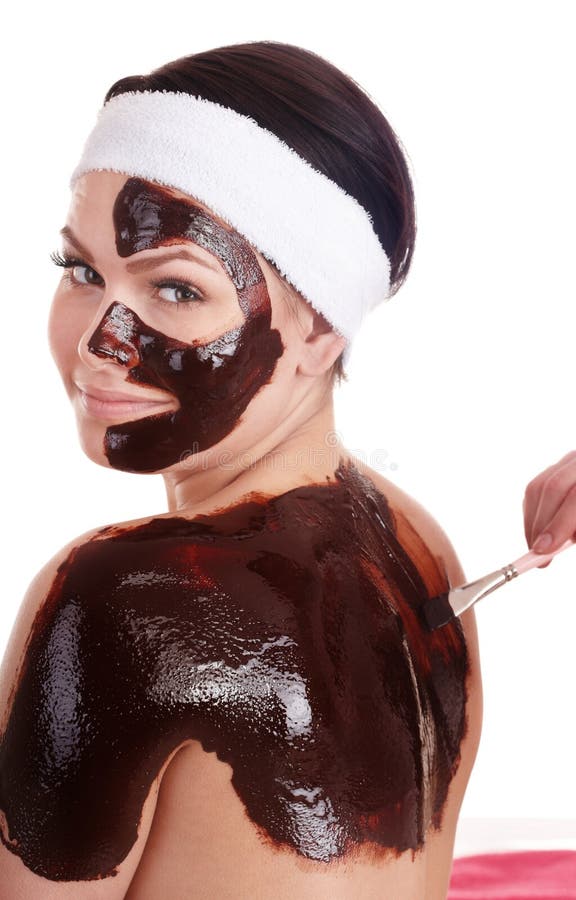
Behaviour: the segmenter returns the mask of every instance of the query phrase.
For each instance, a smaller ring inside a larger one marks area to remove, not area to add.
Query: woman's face
[[[152,472],[180,466],[231,437],[218,449],[238,453],[252,446],[284,417],[294,400],[298,348],[303,336],[285,301],[282,284],[268,264],[245,239],[203,205],[178,191],[116,173],[92,172],[76,181],[63,237],[63,257],[67,266],[54,298],[49,323],[50,347],[76,413],[82,448],[93,461],[127,471]]]

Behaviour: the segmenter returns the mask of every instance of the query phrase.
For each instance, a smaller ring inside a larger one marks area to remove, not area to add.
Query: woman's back
[[[414,613],[423,597],[447,589],[446,568],[456,565],[429,519],[394,487],[356,462],[339,466],[335,483],[301,486],[263,503],[256,496],[230,509],[193,519],[160,517],[141,524],[103,530],[67,558],[47,602],[27,654],[34,662],[16,697],[22,719],[35,724],[3,746],[15,754],[24,739],[30,762],[12,797],[26,824],[26,796],[35,778],[53,779],[43,817],[55,839],[53,850],[23,828],[18,835],[23,859],[28,841],[31,869],[82,880],[109,873],[133,846],[145,796],[149,797],[138,838],[142,855],[127,897],[325,896],[441,898],[445,895],[457,814],[478,744],[481,696],[474,621],[458,622],[430,635],[423,632]],[[62,728],[68,728],[68,757],[44,765],[51,739],[62,753]],[[34,695],[44,704],[52,689],[52,721],[40,726]],[[49,646],[53,662],[51,679],[41,661]],[[77,693],[72,697],[70,676],[75,667]]]

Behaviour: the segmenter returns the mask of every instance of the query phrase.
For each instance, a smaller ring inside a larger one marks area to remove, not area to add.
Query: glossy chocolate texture
[[[89,351],[102,358],[112,358],[127,369],[127,381],[160,388],[177,396],[180,409],[108,427],[105,434],[104,449],[111,466],[129,472],[151,472],[161,470],[216,444],[234,429],[252,398],[270,379],[284,348],[278,330],[271,328],[271,303],[263,272],[249,243],[233,229],[226,228],[193,201],[176,198],[168,189],[131,177],[119,192],[114,205],[113,216],[118,255],[125,258],[139,252],[189,240],[213,254],[221,263],[235,286],[240,307],[245,318],[242,324],[205,343],[198,341],[184,343],[152,328],[121,302],[112,302],[88,343]]]
[[[365,844],[377,857],[422,848],[428,826],[440,827],[449,784],[459,762],[460,745],[467,728],[465,711],[468,653],[460,620],[429,634],[417,613],[423,601],[449,589],[444,569],[407,522],[353,463],[341,461],[333,481],[297,487],[275,498],[255,495],[209,515],[157,518],[137,527],[110,526],[74,549],[61,565],[35,620],[0,749],[0,802],[10,830],[5,843],[33,871],[52,880],[86,880],[112,875],[135,842],[143,804],[153,780],[172,751],[191,739],[233,767],[232,783],[261,839],[276,849],[327,864]]]

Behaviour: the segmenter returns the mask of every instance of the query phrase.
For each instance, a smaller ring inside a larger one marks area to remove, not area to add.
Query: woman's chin
[[[80,438],[80,446],[85,455],[93,462],[107,468],[113,468],[105,453],[102,440],[98,443],[86,438],[81,433]]]
[[[80,446],[86,457],[96,464],[117,471],[123,471],[129,473],[134,473],[134,469],[128,466],[125,468],[121,465],[114,465],[107,456],[105,449],[105,438],[107,426],[93,422],[88,424],[84,421],[77,422],[78,428],[78,434]],[[176,469],[178,465],[157,470],[158,473],[167,471],[172,468]],[[144,472],[140,474],[156,474],[156,471],[152,472]]]
[[[80,446],[85,455],[93,462],[97,464],[108,468],[112,467],[105,452],[104,445],[104,440],[107,426],[103,423],[92,421],[88,421],[83,417],[77,417],[77,430]]]

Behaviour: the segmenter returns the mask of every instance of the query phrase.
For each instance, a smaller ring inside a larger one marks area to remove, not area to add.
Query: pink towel
[[[576,851],[564,850],[547,851],[527,851],[494,853],[454,858],[450,884],[447,900],[576,900]]]

